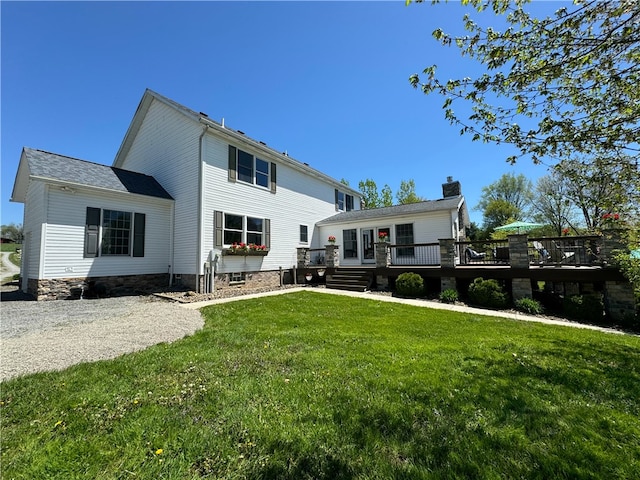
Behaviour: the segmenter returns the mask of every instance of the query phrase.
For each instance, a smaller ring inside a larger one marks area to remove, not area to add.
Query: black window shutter
[[[214,211],[214,247],[219,248],[223,247],[223,211]]]
[[[228,180],[234,182],[237,180],[237,151],[236,147],[229,145],[228,156]]]
[[[142,213],[135,213],[134,218],[134,227],[133,250],[133,257],[144,257],[145,247],[145,231],[146,215]]]
[[[270,229],[270,219],[264,219],[264,224],[265,238],[264,245],[268,248],[266,249],[270,249],[271,234]]]
[[[339,193],[338,189],[335,189],[335,210],[338,211],[339,209]]]
[[[270,187],[271,189],[271,193],[276,193],[276,165],[275,163],[271,163],[271,183]]]
[[[98,239],[100,223],[100,217],[101,211],[99,208],[87,207],[86,212],[85,237],[84,248],[84,258],[98,257]]]

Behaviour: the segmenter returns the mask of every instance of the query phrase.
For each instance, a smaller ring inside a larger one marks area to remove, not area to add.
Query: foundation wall
[[[131,295],[161,291],[168,287],[169,277],[167,273],[159,274],[119,276],[76,278],[50,279],[28,279],[28,293],[32,295],[38,300],[54,300],[88,298],[114,296]]]

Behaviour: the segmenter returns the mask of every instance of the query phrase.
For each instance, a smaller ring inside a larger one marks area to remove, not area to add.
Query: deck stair
[[[334,289],[358,292],[363,292],[370,288],[372,281],[372,272],[365,270],[337,268],[331,277],[327,277],[326,287]]]

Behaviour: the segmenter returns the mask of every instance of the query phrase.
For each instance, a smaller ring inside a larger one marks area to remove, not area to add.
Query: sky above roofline
[[[443,118],[439,97],[428,97],[410,87],[408,77],[434,63],[453,76],[478,74],[479,67],[462,59],[456,49],[439,46],[430,36],[435,27],[460,33],[462,15],[468,11],[455,2],[433,6],[426,4],[405,6],[404,0],[379,2],[1,2],[2,68],[1,102],[2,138],[2,224],[22,223],[23,205],[9,202],[22,147],[26,146],[111,166],[146,87],[189,108],[207,113],[212,120],[219,121],[295,158],[338,180],[344,178],[355,189],[360,181],[371,177],[381,189],[387,183],[396,193],[402,180],[414,179],[418,196],[436,200],[448,175],[461,182],[473,222],[482,220],[480,213],[474,210],[483,188],[505,173],[523,174],[534,180],[547,173],[545,168],[524,160],[512,167],[503,160],[514,151],[509,147],[472,142]],[[559,2],[536,2],[534,8],[554,10]]]

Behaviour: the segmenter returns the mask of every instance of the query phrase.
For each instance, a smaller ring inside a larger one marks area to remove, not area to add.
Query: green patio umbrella
[[[497,227],[493,230],[500,231],[504,231],[515,230],[519,233],[527,232],[536,228],[544,226],[543,224],[537,223],[518,221],[501,226]]]

